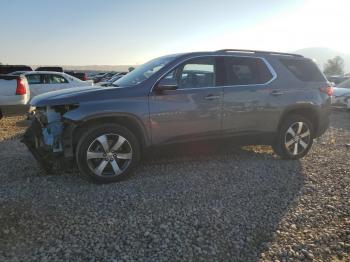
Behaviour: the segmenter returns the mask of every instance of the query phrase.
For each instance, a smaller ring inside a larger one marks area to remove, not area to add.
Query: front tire
[[[126,128],[122,126],[114,124],[105,124],[89,130],[79,141],[76,152],[76,160],[80,172],[96,182],[101,183],[109,183],[119,181],[128,176],[137,164],[140,158],[140,146],[134,134]]]
[[[275,142],[272,146],[275,153],[284,159],[289,159],[293,160],[303,158],[309,151],[313,143],[313,133],[314,128],[310,121],[303,117],[299,115],[289,115],[282,123]]]

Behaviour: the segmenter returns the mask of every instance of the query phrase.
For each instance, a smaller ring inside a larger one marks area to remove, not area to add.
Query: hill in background
[[[343,58],[344,60],[345,67],[344,69],[345,73],[350,73],[350,54],[348,54],[342,53],[332,49],[320,47],[313,47],[309,48],[305,48],[293,52],[299,54],[309,58],[314,59],[322,71],[324,69],[324,65],[327,61],[327,60],[336,57],[334,56],[339,56]]]
[[[323,70],[324,66],[328,59],[334,58],[335,56],[339,56],[344,59],[345,67],[344,69],[345,73],[350,73],[350,54],[345,54],[329,48],[317,47],[306,48],[297,50],[293,52],[315,60],[320,69]],[[128,71],[128,67],[137,67],[134,65],[91,65],[83,66],[63,65],[64,70],[87,71],[118,71],[116,72],[124,71]],[[38,65],[31,66],[34,68],[38,67]]]

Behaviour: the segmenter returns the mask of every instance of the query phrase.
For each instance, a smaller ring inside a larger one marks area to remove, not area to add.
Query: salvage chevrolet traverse
[[[150,61],[113,83],[112,87],[99,87],[79,88],[52,92],[35,97],[31,102],[31,106],[35,108],[33,112],[32,123],[24,135],[23,141],[45,169],[50,170],[57,161],[65,161],[76,162],[80,172],[95,181],[105,183],[117,181],[129,175],[138,162],[145,148],[165,144],[238,136],[249,136],[264,143],[271,144],[276,154],[285,159],[298,159],[306,155],[312,146],[313,139],[322,135],[328,127],[330,98],[332,90],[327,81],[312,60],[293,54],[259,51],[226,49],[213,52],[197,52],[164,56]]]

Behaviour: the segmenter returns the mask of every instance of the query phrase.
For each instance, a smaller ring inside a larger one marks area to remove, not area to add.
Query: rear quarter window
[[[281,62],[288,70],[290,72],[298,79],[305,82],[322,82],[326,81],[323,75],[318,68],[317,65],[310,60],[306,60],[286,59],[280,59]]]
[[[51,74],[53,75],[47,74],[49,75],[46,75],[48,85],[49,84],[64,84],[69,82],[62,76],[58,75]]]

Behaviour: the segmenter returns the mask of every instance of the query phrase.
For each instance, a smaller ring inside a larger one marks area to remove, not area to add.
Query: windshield
[[[347,80],[339,84],[337,87],[344,88],[350,88],[350,79]]]
[[[167,64],[174,59],[174,55],[170,56],[167,56],[154,59],[140,66],[123,77],[114,82],[113,85],[120,86],[131,86],[136,85],[144,81],[150,77],[155,73],[161,69]]]

